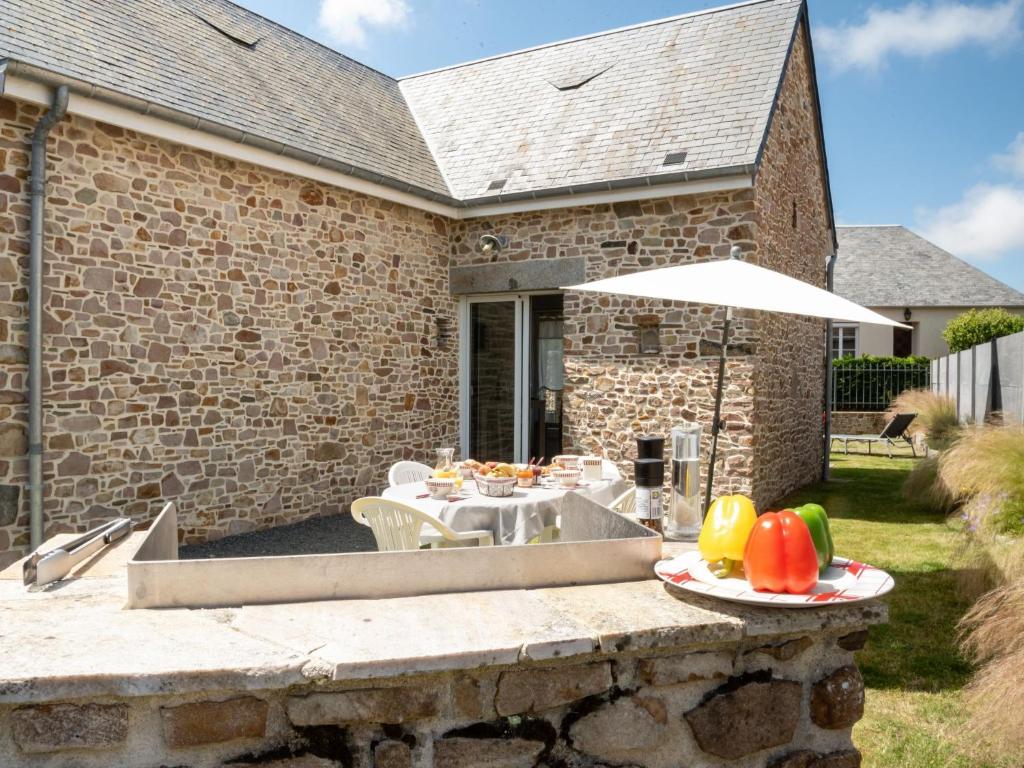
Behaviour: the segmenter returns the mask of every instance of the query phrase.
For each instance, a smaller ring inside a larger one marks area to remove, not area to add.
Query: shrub
[[[930,447],[934,449],[944,449],[955,441],[960,431],[960,426],[957,414],[955,401],[949,398],[924,389],[913,389],[902,392],[894,399],[886,414],[888,419],[898,413],[916,413],[917,417],[908,430],[913,435],[923,433]]]
[[[1002,308],[992,308],[980,310],[972,309],[949,321],[942,334],[952,354],[992,340],[996,338],[1024,331],[1024,316],[1013,314]]]

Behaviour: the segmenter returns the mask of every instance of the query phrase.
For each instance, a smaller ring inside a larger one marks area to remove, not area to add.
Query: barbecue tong
[[[23,565],[23,582],[25,586],[42,586],[63,579],[78,564],[108,545],[125,537],[131,530],[132,524],[130,518],[120,517],[92,530],[72,541],[42,554],[38,549],[30,555]]]

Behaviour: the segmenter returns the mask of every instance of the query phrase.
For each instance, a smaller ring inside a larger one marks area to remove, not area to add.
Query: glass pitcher
[[[454,454],[454,448],[437,448],[436,453],[437,457],[434,472],[434,476],[440,478],[454,478],[456,474],[453,458]]]

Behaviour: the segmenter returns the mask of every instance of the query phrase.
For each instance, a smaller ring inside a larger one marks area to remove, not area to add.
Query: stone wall
[[[732,245],[740,245],[746,259],[824,288],[826,258],[831,252],[828,201],[821,161],[806,42],[802,28],[797,37],[754,189],[520,214],[452,223],[452,264],[466,266],[540,259],[585,257],[587,281],[638,270],[728,257]],[[566,296],[566,450],[600,453],[616,461],[628,476],[635,453],[634,436],[649,433],[668,435],[671,426],[686,420],[705,424],[704,447],[709,447],[717,364],[717,348],[724,312],[718,308],[569,292]],[[765,313],[737,313],[724,399],[726,428],[720,437],[715,493],[743,492],[763,506],[818,476],[822,460],[825,334],[824,321]],[[637,325],[649,316],[660,319],[661,351],[656,356],[639,353]],[[509,246],[496,257],[482,257],[473,246],[488,231],[509,237]]]
[[[563,662],[306,685],[274,690],[229,690],[124,699],[114,697],[0,706],[0,765],[64,767],[188,765],[192,768],[270,765],[280,768],[455,768],[559,766],[577,768],[617,765],[650,768],[716,764],[759,768],[858,768],[861,760],[851,741],[851,728],[864,712],[864,686],[852,653],[863,646],[867,632],[848,628],[726,646],[593,655]]]
[[[826,262],[833,249],[829,217],[827,184],[823,172],[814,94],[805,29],[799,25],[755,183],[759,242],[758,263],[823,288],[826,284]],[[825,367],[825,321],[764,312],[760,326],[760,335],[753,377],[754,395],[752,434],[754,464],[752,480],[759,500],[770,502],[818,477],[822,468]]]
[[[833,411],[832,415],[831,430],[833,434],[868,435],[878,435],[884,427],[887,419],[885,412],[868,412],[846,411],[837,412]]]
[[[718,340],[724,311],[713,307],[568,292],[565,297],[565,451],[598,452],[619,463],[624,472],[630,475],[636,434],[667,434],[672,425],[685,421],[711,422],[718,351],[707,342]],[[585,257],[587,281],[627,272],[726,257],[732,244],[739,244],[748,254],[757,251],[754,194],[753,190],[728,192],[623,203],[594,205],[453,222],[451,232],[453,265],[467,266],[528,260]],[[729,425],[720,442],[720,455],[728,470],[717,478],[717,489],[750,493],[753,461],[748,436],[752,410],[751,357],[757,330],[755,320],[739,316],[735,324],[738,352],[729,365],[725,415]],[[660,320],[661,353],[654,355],[639,354],[637,321],[653,316]],[[479,237],[489,231],[509,237],[509,245],[495,257],[482,257],[474,247]]]
[[[587,280],[640,269],[726,257],[734,243],[752,260],[821,285],[830,244],[806,44],[800,30],[754,189],[454,221],[358,194],[330,188],[75,117],[64,119],[52,132],[47,220],[45,453],[47,533],[78,529],[121,512],[144,522],[167,498],[177,501],[187,542],[343,510],[352,498],[377,492],[392,460],[427,457],[437,444],[457,444],[457,342],[436,343],[438,318],[455,327],[455,305],[448,292],[447,266],[487,263],[473,247],[480,234],[494,231],[512,239],[498,261],[583,257]],[[629,472],[636,434],[667,432],[682,420],[710,425],[722,309],[568,293],[566,310],[566,450],[604,453]],[[820,466],[824,339],[821,321],[738,315],[735,325],[715,492],[749,492],[761,506],[815,476]],[[0,99],[0,566],[27,545],[26,377],[28,138],[40,109]],[[637,326],[652,317],[660,321],[660,353],[639,354]]]
[[[187,542],[342,510],[351,499],[377,492],[392,460],[422,456],[439,443],[454,444],[457,433],[457,346],[436,347],[436,318],[456,322],[447,284],[448,222],[437,216],[233,161],[72,116],[55,126],[50,141],[45,314],[45,457],[47,534],[80,528],[121,513],[143,522],[166,500],[176,500]],[[0,566],[28,543],[25,437],[29,137],[41,109],[0,99]]]

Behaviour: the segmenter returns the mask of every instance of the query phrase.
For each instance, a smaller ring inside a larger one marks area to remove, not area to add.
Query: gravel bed
[[[378,550],[371,529],[355,522],[349,513],[327,516],[310,518],[306,520],[273,528],[234,535],[196,545],[182,546],[179,550],[179,559],[225,558],[356,552],[370,552]]]

